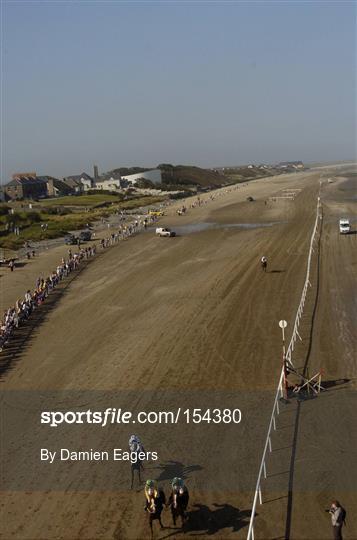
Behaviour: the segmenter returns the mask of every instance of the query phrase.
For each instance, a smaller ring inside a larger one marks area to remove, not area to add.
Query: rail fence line
[[[310,278],[311,263],[314,243],[317,237],[319,220],[322,219],[322,207],[320,201],[320,193],[317,202],[315,223],[311,236],[305,281],[301,296],[299,305],[296,313],[292,335],[286,352],[276,392],[272,411],[258,475],[247,537],[247,540],[254,540],[254,525],[255,513],[258,500],[262,505],[262,493],[261,488],[262,474],[265,480],[267,476],[266,462],[268,449],[270,454],[272,451],[272,445],[271,440],[272,430],[276,431],[276,415],[280,414],[279,405],[279,399],[284,396],[283,385],[285,381],[285,362],[294,367],[292,358],[295,344],[298,338],[302,341],[301,337],[298,330],[304,307],[308,289],[311,285]]]

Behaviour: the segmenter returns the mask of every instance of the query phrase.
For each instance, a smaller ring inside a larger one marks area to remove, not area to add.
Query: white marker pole
[[[285,397],[287,400],[288,394],[287,382],[286,375],[286,362],[285,353],[286,355],[285,346],[285,333],[284,331],[287,326],[287,322],[284,320],[280,320],[279,322],[279,326],[282,330],[283,353],[283,363],[284,377],[284,381]]]

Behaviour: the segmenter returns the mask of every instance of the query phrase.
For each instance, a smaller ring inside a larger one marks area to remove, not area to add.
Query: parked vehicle
[[[347,234],[349,233],[351,229],[349,220],[345,218],[341,218],[339,221],[339,230],[340,234]]]
[[[92,236],[92,234],[90,230],[85,230],[80,233],[79,236],[80,241],[90,241]]]
[[[66,245],[73,245],[77,244],[77,239],[74,234],[70,234],[66,236],[64,240]]]
[[[175,237],[176,235],[176,233],[170,229],[168,228],[156,228],[156,235],[160,236],[161,237]]]
[[[150,210],[149,213],[150,216],[156,217],[160,217],[165,215],[163,211],[159,210]]]
[[[16,265],[15,261],[19,260],[18,259],[18,257],[12,257],[6,258],[0,257],[0,266],[8,266],[10,262],[10,261],[14,261],[16,267]]]

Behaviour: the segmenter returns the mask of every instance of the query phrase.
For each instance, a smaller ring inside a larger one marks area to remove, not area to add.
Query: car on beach
[[[176,235],[176,233],[170,229],[168,228],[156,228],[156,235],[162,237],[175,237]]]
[[[79,235],[79,239],[84,242],[86,241],[90,241],[92,237],[92,234],[90,230],[84,230],[86,231],[82,231]]]
[[[64,240],[66,245],[73,245],[77,244],[77,240],[76,236],[72,234],[69,234],[65,236]]]
[[[161,217],[165,215],[163,211],[161,210],[150,210],[149,212],[149,216],[157,217]]]
[[[18,260],[18,257],[10,257],[8,258],[0,257],[0,266],[8,266],[11,260],[12,261],[13,261],[16,267],[16,262],[14,262]]]
[[[341,218],[339,221],[339,230],[340,234],[347,234],[349,233],[351,229],[349,220],[345,218]]]

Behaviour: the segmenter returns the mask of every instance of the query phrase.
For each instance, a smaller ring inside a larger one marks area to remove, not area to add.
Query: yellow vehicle
[[[160,217],[165,215],[163,211],[157,210],[150,210],[149,213],[150,216]]]

